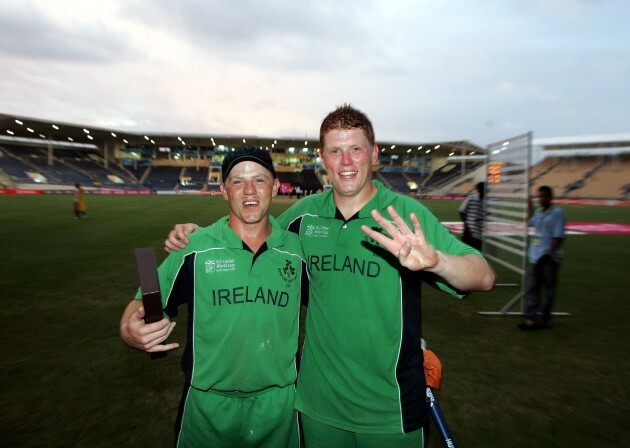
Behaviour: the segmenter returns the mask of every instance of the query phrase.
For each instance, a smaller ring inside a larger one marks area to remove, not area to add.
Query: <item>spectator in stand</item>
[[[460,216],[464,224],[464,228],[462,240],[465,243],[479,250],[482,250],[482,242],[483,224],[485,205],[485,182],[479,182],[476,186],[477,193],[468,196],[462,203],[459,209]]]

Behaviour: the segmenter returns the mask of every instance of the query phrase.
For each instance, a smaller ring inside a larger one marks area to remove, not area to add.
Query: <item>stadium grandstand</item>
[[[630,134],[599,135],[556,138],[534,139],[532,151],[532,171],[530,175],[530,184],[534,186],[549,185],[556,191],[557,196],[562,198],[597,199],[630,199]]]
[[[0,188],[19,190],[35,189],[49,191],[70,190],[77,181],[90,190],[125,192],[146,192],[192,194],[217,192],[221,181],[220,164],[226,153],[244,144],[262,148],[271,152],[281,184],[281,193],[288,194],[296,187],[305,194],[324,190],[329,184],[319,158],[319,144],[316,138],[275,137],[131,132],[80,125],[0,113]],[[630,134],[533,140],[530,186],[548,184],[554,188],[558,197],[573,198],[627,199],[630,193]],[[380,156],[374,176],[398,192],[422,197],[443,196],[461,197],[471,192],[476,183],[486,178],[486,150],[465,140],[433,142],[400,142],[379,140]]]

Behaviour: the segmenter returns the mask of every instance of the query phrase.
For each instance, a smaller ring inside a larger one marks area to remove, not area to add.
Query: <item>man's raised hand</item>
[[[392,236],[392,239],[366,226],[360,227],[364,233],[379,243],[395,256],[397,257],[402,266],[414,271],[427,270],[431,270],[435,268],[439,261],[438,255],[436,251],[426,240],[417,217],[413,212],[410,216],[414,228],[413,232],[392,206],[386,207],[395,224],[384,218],[375,210],[371,211],[372,216],[378,224]]]

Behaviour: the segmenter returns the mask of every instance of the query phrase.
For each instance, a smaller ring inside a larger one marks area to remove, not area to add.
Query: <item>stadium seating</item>
[[[421,173],[417,172],[406,172],[404,173],[409,182],[414,183],[417,185],[418,189],[422,188],[421,187],[428,177],[428,174]]]
[[[580,189],[584,186],[586,178],[590,176],[605,163],[601,158],[595,157],[569,157],[565,158],[559,158],[554,162],[550,161],[547,169],[543,171],[534,166],[533,171],[538,171],[542,173],[534,177],[530,181],[530,187],[535,188],[542,185],[546,185],[550,186],[558,197],[566,197],[571,191]]]
[[[129,173],[114,163],[109,163],[107,170],[104,166],[104,161],[98,156],[91,154],[78,151],[64,151],[59,154],[58,160],[75,171],[81,172],[88,176],[93,180],[93,184],[106,187],[116,187],[133,186],[138,183],[131,173]]]
[[[4,172],[13,182],[20,183],[24,183],[33,182],[33,179],[26,173],[33,172],[38,172],[39,170],[16,157],[10,152],[5,149],[0,149],[0,167]]]
[[[179,185],[179,189],[193,190],[201,190],[206,188],[208,181],[208,167],[185,167],[181,177],[183,182]]]
[[[537,179],[543,176],[548,172],[556,167],[561,163],[563,159],[558,157],[548,157],[543,160],[539,163],[534,166],[530,169],[530,183],[536,183]]]
[[[56,185],[73,185],[77,182],[87,186],[100,186],[124,188],[129,187],[137,188],[137,183],[133,175],[115,163],[111,162],[106,170],[102,157],[93,152],[69,150],[55,151],[51,164],[46,150],[41,148],[2,146],[3,156],[0,160],[0,168],[17,183],[31,183],[35,182]]]
[[[447,163],[431,173],[423,185],[423,190],[429,190],[438,188],[447,184],[462,175],[462,164],[459,162],[447,162]],[[469,172],[478,168],[482,162],[467,162],[465,165],[466,172]]]
[[[86,186],[100,186],[112,188],[137,188],[141,186],[155,190],[191,190],[218,189],[220,162],[212,162],[210,168],[167,164],[153,165],[153,159],[109,161],[106,169],[103,157],[95,150],[73,149],[55,149],[51,160],[47,148],[7,143],[0,145],[0,166],[2,182],[29,184],[36,183],[71,186],[78,182]],[[530,185],[532,190],[541,185],[551,185],[557,197],[578,198],[623,199],[630,196],[630,154],[611,156],[588,156],[548,157],[530,169]],[[461,162],[449,162],[429,174],[420,173],[416,167],[380,165],[374,176],[390,187],[404,194],[416,193],[433,194],[466,195],[474,191],[475,182],[472,171],[482,166],[482,162],[466,162],[464,173]],[[306,194],[322,190],[324,185],[329,184],[325,171],[318,165],[304,166],[300,172],[297,167],[280,164],[276,167],[279,180],[301,188]]]
[[[464,178],[461,182],[457,183],[449,192],[449,194],[454,195],[468,195],[474,192],[476,183],[473,178]]]
[[[389,186],[393,189],[401,193],[405,194],[409,194],[411,190],[409,186],[410,180],[403,172],[379,171],[379,174],[381,178],[385,179],[385,184]]]
[[[597,165],[596,169],[591,170],[585,177],[580,184],[580,188],[575,188],[567,193],[567,197],[624,199],[628,194],[628,183],[630,171],[630,156],[623,156],[614,160],[608,157]]]
[[[48,155],[41,149],[32,148],[28,151],[13,154],[20,159],[20,160],[45,177],[47,183],[60,185],[67,184],[72,185],[76,183],[80,183],[84,185],[93,185],[95,178],[86,172],[81,172],[67,165],[57,157],[53,157],[52,164],[49,163]]]
[[[148,174],[147,171],[150,165],[144,164],[125,164],[124,166],[127,171],[132,174],[135,178],[141,184],[145,174]]]
[[[149,168],[148,174],[142,183],[146,187],[155,190],[174,190],[179,186],[181,174],[186,168],[179,166],[153,166]]]

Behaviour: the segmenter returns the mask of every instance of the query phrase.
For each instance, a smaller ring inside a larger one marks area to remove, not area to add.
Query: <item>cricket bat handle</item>
[[[152,248],[142,248],[134,250],[141,289],[143,305],[145,312],[145,323],[148,324],[160,321],[163,317],[161,297],[157,272],[156,267],[154,251]],[[166,357],[168,352],[150,352],[150,359],[154,360]]]

